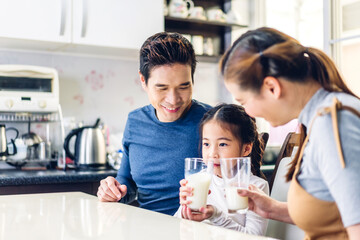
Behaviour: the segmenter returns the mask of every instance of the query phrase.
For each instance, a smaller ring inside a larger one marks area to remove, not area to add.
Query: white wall
[[[146,93],[142,89],[138,75],[138,59],[118,59],[102,58],[95,56],[63,55],[57,54],[21,51],[0,51],[0,64],[21,64],[36,65],[56,68],[58,70],[60,83],[60,103],[62,107],[64,117],[75,117],[77,122],[82,121],[86,124],[93,124],[98,116],[107,125],[112,133],[122,132],[124,128],[128,113],[136,108],[149,104]],[[195,75],[194,98],[212,105],[216,104],[219,100],[220,93],[219,86],[218,67],[216,63],[199,63]]]

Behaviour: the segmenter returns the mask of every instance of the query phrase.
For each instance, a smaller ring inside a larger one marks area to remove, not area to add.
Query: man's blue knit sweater
[[[136,193],[140,207],[159,212],[172,215],[176,212],[179,206],[179,181],[184,178],[184,159],[187,157],[199,157],[201,154],[199,146],[199,124],[202,117],[211,107],[208,105],[192,100],[192,104],[189,110],[179,119],[173,122],[161,122],[157,119],[154,107],[150,105],[140,108],[129,113],[124,133],[123,141],[124,153],[119,171],[116,178],[120,184],[125,184],[128,189],[128,193],[120,202],[128,203],[135,199]]]

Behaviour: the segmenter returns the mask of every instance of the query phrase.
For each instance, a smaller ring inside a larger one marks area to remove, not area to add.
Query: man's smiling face
[[[157,118],[162,122],[173,122],[177,120],[188,110],[191,105],[192,95],[192,87],[193,89],[191,74],[191,66],[189,65],[176,63],[171,65],[165,65],[159,66],[151,70],[147,85],[144,78],[140,73],[143,88],[147,92],[150,102],[156,111]]]

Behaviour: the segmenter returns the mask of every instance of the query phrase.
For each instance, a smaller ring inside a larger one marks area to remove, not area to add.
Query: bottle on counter
[[[109,164],[113,169],[118,170],[119,170],[121,162],[123,155],[123,151],[121,149],[117,150],[113,150],[109,147],[108,149],[107,160]]]

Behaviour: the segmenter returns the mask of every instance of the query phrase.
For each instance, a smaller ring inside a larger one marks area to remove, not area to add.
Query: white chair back
[[[287,197],[288,189],[291,183],[285,181],[285,176],[289,168],[289,164],[292,160],[296,152],[298,147],[294,147],[291,157],[286,157],[281,160],[278,167],[274,180],[271,192],[271,197],[277,200],[282,201],[287,201]],[[285,223],[273,220],[269,220],[268,228],[267,229],[266,236],[267,236],[284,240],[295,240],[299,239],[300,240],[304,238],[304,232],[295,225]]]

